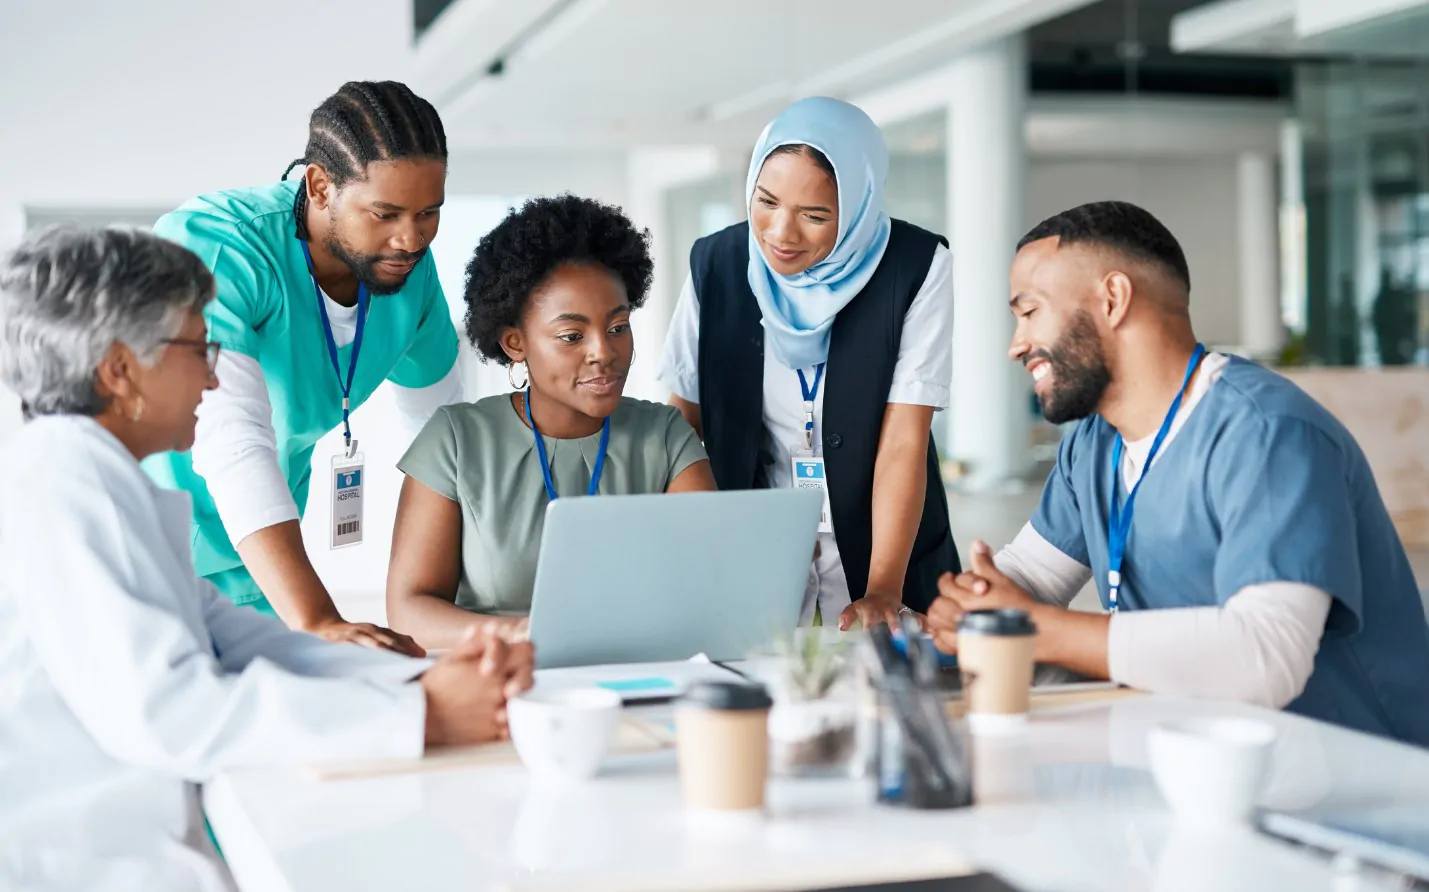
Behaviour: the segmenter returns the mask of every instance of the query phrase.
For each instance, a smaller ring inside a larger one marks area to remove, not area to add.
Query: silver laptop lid
[[[529,625],[539,667],[684,660],[701,652],[714,660],[739,659],[797,624],[815,547],[822,493],[789,489],[668,495],[608,496],[557,499],[547,508]]]

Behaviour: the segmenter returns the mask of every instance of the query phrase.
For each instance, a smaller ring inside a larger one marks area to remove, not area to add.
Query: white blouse
[[[927,406],[939,411],[948,407],[952,368],[951,345],[953,309],[951,253],[940,244],[935,252],[927,274],[906,315],[888,402]],[[763,417],[773,448],[774,464],[768,469],[771,487],[792,486],[791,456],[795,448],[803,449],[805,409],[798,373],[779,364],[769,349],[765,351]],[[672,321],[658,378],[675,396],[698,403],[699,299],[691,279],[687,277]],[[852,600],[833,532],[819,535],[819,550],[812,567],[801,616],[801,625],[811,624],[817,607],[824,623],[832,625]],[[815,400],[815,444],[821,437],[824,390],[821,386]],[[812,386],[815,370],[807,368],[804,374]]]

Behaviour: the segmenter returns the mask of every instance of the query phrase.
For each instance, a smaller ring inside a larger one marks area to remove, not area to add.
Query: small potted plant
[[[857,704],[851,678],[853,649],[850,642],[816,629],[802,629],[775,639],[774,651],[783,661],[773,688],[775,702],[769,721],[772,768],[776,774],[787,776],[822,776],[848,774],[855,769],[859,742]]]

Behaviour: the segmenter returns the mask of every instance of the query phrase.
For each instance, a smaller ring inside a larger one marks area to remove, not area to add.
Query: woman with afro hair
[[[529,611],[547,502],[559,496],[700,491],[715,488],[706,453],[696,434],[676,408],[622,396],[634,353],[630,314],[645,302],[653,273],[647,238],[618,209],[593,200],[566,195],[530,200],[481,239],[467,268],[465,334],[485,360],[507,365],[513,392],[439,410],[398,464],[405,475],[397,513],[387,589],[388,622],[428,648],[452,647],[469,628],[495,616],[520,621]]]

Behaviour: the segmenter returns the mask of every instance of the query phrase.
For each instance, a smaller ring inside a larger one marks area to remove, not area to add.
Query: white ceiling
[[[411,41],[410,10],[393,0],[244,0],[240,3],[163,0],[117,3],[106,0],[0,0],[0,246],[17,224],[4,216],[12,206],[111,205],[164,206],[208,190],[273,180],[303,151],[310,111],[348,79],[407,78]]]
[[[438,103],[453,143],[472,148],[496,146],[619,146],[700,142],[726,145],[751,143],[771,113],[795,97],[817,93],[849,96],[941,65],[970,44],[1011,33],[1086,4],[1091,0],[725,0],[521,0],[459,0],[436,21],[416,47],[414,87]],[[499,78],[481,74],[525,28],[545,17],[553,18],[530,44],[532,52],[515,54]]]

